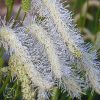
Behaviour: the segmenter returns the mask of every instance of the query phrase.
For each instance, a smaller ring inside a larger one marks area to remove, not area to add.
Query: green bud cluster
[[[31,1],[29,0],[22,0],[22,8],[24,12],[28,12],[30,10],[31,6]]]

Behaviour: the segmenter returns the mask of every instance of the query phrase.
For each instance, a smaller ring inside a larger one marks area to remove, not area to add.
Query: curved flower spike
[[[10,50],[10,55],[15,54],[20,60],[20,64],[21,62],[23,66],[24,64],[24,69],[25,69],[29,77],[34,84],[39,87],[45,89],[50,89],[52,86],[53,85],[52,82],[46,80],[42,78],[39,72],[38,72],[33,64],[32,59],[28,51],[26,46],[22,46],[24,45],[20,42],[22,41],[19,41],[18,37],[15,32],[11,29],[7,27],[1,27],[0,32],[0,39],[3,46],[7,51]]]
[[[73,95],[73,97],[75,96],[79,96],[79,93],[82,93],[80,86],[76,82],[71,76],[71,69],[70,67],[66,65],[66,68],[62,66],[64,66],[60,60],[61,60],[57,53],[57,51],[54,43],[52,39],[51,40],[49,35],[48,37],[48,33],[41,27],[34,23],[28,28],[30,30],[34,37],[35,35],[39,41],[43,44],[48,55],[47,54],[48,58],[49,62],[50,60],[51,68],[55,76],[55,78],[56,78],[60,80],[59,82],[60,84],[61,85],[62,85],[64,81],[64,84],[66,85],[68,91],[73,93],[71,94],[70,92],[70,95]],[[63,82],[60,83],[61,80],[62,82],[63,80]],[[65,73],[63,72],[65,71]],[[66,75],[64,74],[66,73]],[[65,70],[66,69],[66,71]]]
[[[56,51],[54,45],[52,41],[47,35],[46,33],[47,33],[43,28],[34,23],[35,24],[32,24],[29,28],[29,29],[34,37],[34,34],[40,42],[45,46],[45,49],[48,55],[48,58],[51,64],[52,68],[51,68],[54,73],[54,74],[56,77],[61,79],[62,73],[62,71],[60,63],[58,57],[58,55],[56,55]]]
[[[77,33],[80,33],[76,30],[78,29],[73,28],[76,26],[73,23],[72,16],[71,18],[71,13],[68,11],[70,10],[64,9],[59,0],[58,1],[56,0],[43,0],[44,2],[44,3],[49,10],[53,20],[56,25],[58,29],[58,31],[61,35],[63,39],[63,40],[67,45],[70,51],[73,55],[79,59],[80,59],[82,65],[80,67],[84,70],[86,71],[87,75],[91,85],[92,85],[92,86],[96,91],[96,92],[100,93],[100,84],[99,77],[100,73],[98,69],[96,69],[97,64],[95,64],[97,63],[93,61],[95,61],[95,56],[97,56],[93,53],[91,53],[87,50],[85,50],[83,46],[84,46],[84,42],[80,35]],[[93,56],[94,58],[90,57]],[[79,62],[76,63],[79,64]]]
[[[82,53],[79,49],[77,44],[75,43],[77,42],[81,42],[76,39],[78,39],[82,38],[78,35],[76,35],[77,33],[76,34],[74,29],[70,29],[74,26],[70,25],[72,24],[71,21],[72,23],[71,15],[69,11],[64,9],[61,5],[57,0],[43,0],[45,5],[46,5],[50,12],[52,18],[55,24],[57,25],[58,31],[61,35],[64,41],[68,46],[69,50],[71,51],[73,55],[77,57],[81,57],[82,55]],[[65,21],[66,20],[68,21]]]

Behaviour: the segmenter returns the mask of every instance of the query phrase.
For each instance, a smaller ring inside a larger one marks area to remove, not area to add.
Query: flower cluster
[[[83,40],[79,33],[78,29],[77,28],[76,29],[70,12],[68,9],[64,9],[63,5],[64,4],[59,1],[61,0],[31,0],[30,4],[30,0],[22,0],[22,8],[27,14],[26,18],[24,21],[23,26],[22,24],[14,28],[11,25],[15,25],[13,24],[12,23],[9,27],[1,18],[0,35],[0,45],[1,45],[5,48],[6,52],[10,55],[9,66],[12,72],[17,74],[18,78],[21,82],[22,83],[22,87],[23,99],[28,100],[32,100],[33,97],[34,99],[34,93],[36,89],[38,92],[38,99],[40,100],[44,99],[45,100],[49,99],[48,96],[50,95],[50,91],[53,87],[57,86],[63,90],[61,91],[68,91],[69,95],[73,97],[80,97],[81,94],[84,94],[85,90],[90,87],[98,93],[100,93],[100,80],[99,78],[100,74],[100,70],[99,63],[96,56],[96,51],[92,49],[92,46],[86,44]],[[31,8],[29,12],[29,5],[31,4]]]

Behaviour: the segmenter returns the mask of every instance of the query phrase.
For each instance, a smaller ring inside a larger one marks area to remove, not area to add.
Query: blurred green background
[[[73,15],[78,27],[79,27],[80,30],[82,35],[84,38],[84,40],[88,42],[88,41],[92,41],[90,42],[94,43],[96,39],[98,34],[100,34],[100,0],[71,0],[70,4],[71,6],[71,8],[74,13],[74,15]]]

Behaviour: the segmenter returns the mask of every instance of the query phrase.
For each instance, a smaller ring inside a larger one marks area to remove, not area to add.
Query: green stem
[[[14,97],[14,100],[16,100],[16,99],[19,95],[20,94],[19,91],[20,84],[18,82],[16,90]]]
[[[15,18],[14,25],[13,23],[12,27],[13,29],[16,24],[16,22],[18,19],[21,11],[21,7],[20,7],[17,14]]]
[[[25,13],[21,23],[21,27],[22,26],[27,14],[28,13]]]
[[[51,100],[58,100],[59,94],[59,89],[56,87],[54,87],[53,92],[53,97],[52,95]]]
[[[6,22],[8,22],[10,20],[11,16],[11,15],[13,11],[14,1],[9,8],[8,6],[7,8],[7,12],[6,17]]]
[[[68,100],[72,100],[72,99],[69,95]]]
[[[84,16],[82,26],[82,31],[85,25],[87,13],[87,11]],[[87,10],[88,8],[88,7],[89,3],[88,5],[88,0],[87,1]]]
[[[9,92],[11,93],[13,91],[17,84],[17,81],[16,81],[13,86]],[[7,100],[7,96],[6,96],[4,100]]]
[[[91,93],[88,98],[88,100],[93,100],[93,95]]]
[[[75,10],[77,6],[77,4],[76,0],[71,1],[73,2],[73,4],[72,9]]]
[[[98,21],[100,13],[100,7],[99,7],[96,14],[95,22],[94,26],[95,25],[94,31],[97,32],[98,28],[98,22],[100,21]]]
[[[82,27],[82,14],[81,10],[83,9],[80,8],[79,12],[80,10],[80,22],[79,20],[78,25]],[[82,0],[78,1],[77,0],[77,5],[81,5],[79,7],[83,4]]]

